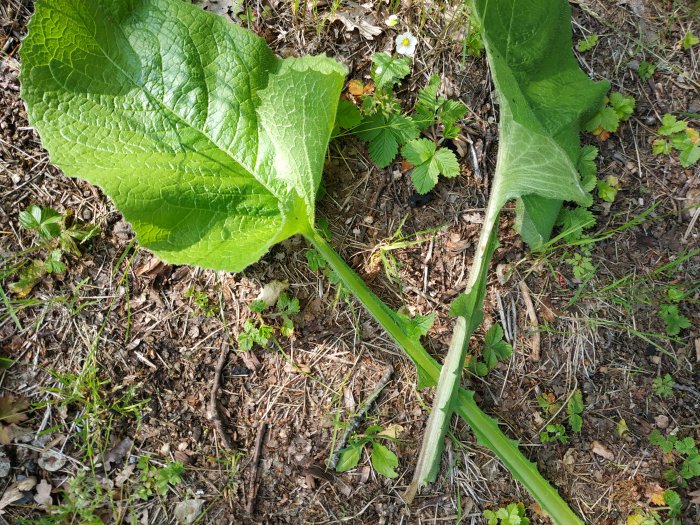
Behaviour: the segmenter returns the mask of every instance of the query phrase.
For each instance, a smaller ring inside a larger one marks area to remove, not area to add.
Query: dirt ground
[[[0,389],[31,403],[14,442],[0,447],[0,493],[22,492],[9,506],[0,505],[0,523],[175,523],[178,502],[201,500],[199,523],[375,524],[486,523],[481,511],[522,500],[533,523],[549,523],[533,500],[460,420],[453,419],[440,476],[408,509],[400,497],[412,476],[433,391],[415,392],[415,368],[358,305],[339,296],[324,274],[309,270],[304,241],[295,237],[273,248],[261,261],[238,275],[164,264],[138,245],[129,226],[101,191],[82,181],[67,178],[51,164],[19,98],[20,43],[33,5],[30,0],[2,0],[0,7],[0,243],[0,355],[15,362],[0,370]],[[685,50],[676,44],[691,27],[700,34],[696,1],[573,1],[574,43],[591,33],[600,37],[593,51],[577,54],[584,71],[637,101],[633,117],[605,142],[587,133],[582,140],[599,147],[598,177],[617,176],[621,188],[613,203],[595,202],[597,242],[590,245],[595,274],[582,282],[564,260],[569,247],[558,245],[541,255],[529,252],[512,228],[513,210],[504,212],[486,300],[486,325],[506,323],[515,355],[483,379],[465,374],[464,384],[476,391],[478,404],[494,417],[587,524],[616,524],[660,506],[653,496],[671,486],[662,473],[680,461],[649,442],[652,429],[700,441],[700,241],[697,223],[700,167],[682,168],[676,156],[654,156],[650,149],[664,113],[683,114],[694,127],[700,126],[700,44]],[[498,116],[485,59],[464,54],[461,3],[395,2],[402,24],[420,38],[412,74],[398,92],[407,110],[432,72],[442,76],[444,93],[470,107],[461,134],[473,143],[476,163],[464,149],[459,178],[441,181],[426,199],[418,199],[399,165],[376,169],[361,142],[351,136],[331,143],[319,216],[330,223],[331,243],[387,304],[416,314],[438,313],[425,345],[439,359],[446,350],[453,323],[448,313],[451,300],[464,289],[498,148]],[[247,11],[236,14],[222,1],[204,3],[253,28],[282,56],[324,52],[349,66],[349,79],[368,80],[371,52],[392,48],[397,31],[384,26],[390,2],[361,5],[345,1],[337,8],[321,1],[295,14],[286,2],[246,2]],[[38,238],[19,225],[19,212],[34,204],[72,213],[70,221],[97,225],[99,232],[77,255],[65,255],[66,272],[46,276],[23,298],[9,290],[17,275],[9,269],[48,252],[33,250]],[[390,480],[373,471],[367,448],[357,468],[341,474],[324,469],[341,434],[391,365],[393,374],[357,432],[375,424],[400,430],[391,448],[399,458],[398,477]],[[271,281],[286,281],[301,310],[293,316],[294,335],[242,353],[235,343],[246,319],[257,317],[247,307]],[[550,422],[564,423],[567,411],[544,414],[537,397],[542,394],[560,407],[578,387],[584,394],[583,430],[565,443],[541,443],[539,434]],[[177,461],[186,466],[182,479],[150,498],[136,498],[145,471],[137,459],[146,457],[155,470]],[[677,307],[691,322],[678,336],[667,335],[659,310],[673,286],[688,292]],[[683,502],[682,525],[700,523],[700,477],[677,489]],[[541,360],[532,360],[533,336],[521,281],[536,309]],[[210,399],[221,355],[224,360],[215,397],[228,447],[212,420]],[[675,386],[666,398],[656,394],[651,382],[670,373]],[[646,82],[636,71],[644,60],[658,66]],[[379,28],[374,36],[350,29],[352,21]],[[394,256],[396,272],[384,270],[379,254]],[[393,250],[398,228],[413,244]]]

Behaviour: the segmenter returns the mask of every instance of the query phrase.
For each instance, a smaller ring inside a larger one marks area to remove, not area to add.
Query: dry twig
[[[540,333],[537,331],[538,323],[536,312],[530,296],[529,290],[525,282],[526,281],[520,281],[519,286],[525,304],[531,327],[533,329],[531,341],[531,352],[530,356],[533,361],[540,361]]]
[[[226,358],[229,351],[228,344],[224,341],[214,374],[214,378],[211,390],[207,417],[214,425],[221,438],[222,445],[228,450],[233,450],[234,446],[228,434],[225,432],[218,408],[217,399],[217,395],[219,388],[222,371],[226,362]]]
[[[259,426],[256,439],[252,462],[251,463],[251,474],[250,474],[248,491],[249,497],[246,507],[246,511],[249,515],[253,515],[255,504],[257,497],[258,486],[257,482],[258,476],[258,469],[262,447],[262,446],[267,429],[267,424],[263,421]]]

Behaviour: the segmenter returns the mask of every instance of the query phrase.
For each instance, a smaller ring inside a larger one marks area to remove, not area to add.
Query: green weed
[[[563,444],[567,444],[569,442],[569,438],[567,435],[566,428],[561,424],[557,424],[551,423],[547,424],[545,430],[539,434],[539,438],[541,443],[545,443],[558,441]]]
[[[456,123],[465,116],[467,109],[462,103],[438,95],[441,78],[432,75],[427,86],[419,90],[415,106],[411,115],[403,112],[393,89],[411,72],[410,58],[393,56],[383,52],[372,55],[372,76],[375,86],[374,92],[361,95],[361,110],[353,112],[354,105],[345,100],[340,109],[342,119],[336,124],[340,128],[348,129],[368,144],[369,155],[378,167],[384,168],[390,165],[399,153],[412,167],[412,180],[417,193],[426,194],[435,187],[440,175],[450,178],[459,174],[459,165],[453,152],[444,146],[444,140],[456,138],[461,128]],[[430,138],[419,138],[421,132]]]
[[[687,487],[689,481],[694,479],[700,477],[700,454],[693,438],[690,435],[682,439],[673,434],[664,437],[658,429],[654,429],[649,436],[650,443],[661,448],[667,462],[675,465],[664,472],[664,477],[666,481],[682,488]],[[680,466],[677,465],[680,459]]]
[[[592,50],[597,44],[599,40],[599,36],[596,34],[591,34],[578,41],[577,46],[576,45],[578,51],[583,53]]]
[[[0,270],[3,278],[16,273],[18,277],[16,281],[9,285],[9,290],[18,297],[23,298],[30,294],[33,289],[45,276],[53,274],[63,274],[66,270],[66,265],[63,260],[66,253],[80,257],[81,253],[79,246],[97,235],[99,231],[95,225],[75,223],[72,212],[61,214],[52,208],[31,205],[19,214],[19,222],[22,228],[36,235],[35,244],[32,249],[17,255],[18,262],[11,267]],[[33,252],[44,252],[48,254],[43,257],[26,257]]]
[[[342,473],[356,467],[360,460],[365,446],[369,445],[371,448],[371,463],[376,472],[385,477],[393,479],[399,476],[395,469],[398,465],[398,458],[394,453],[381,443],[381,441],[396,441],[396,430],[391,428],[384,429],[381,425],[370,425],[363,434],[353,436],[349,441],[347,447],[340,451],[340,457],[335,470]]]
[[[508,342],[504,340],[504,332],[502,327],[498,324],[494,324],[487,332],[484,338],[484,344],[480,356],[468,356],[467,368],[475,374],[481,377],[485,376],[498,365],[499,362],[503,362],[510,358],[512,354],[512,347]]]
[[[289,338],[294,334],[294,324],[291,316],[298,314],[300,310],[299,299],[290,297],[286,292],[281,292],[276,301],[274,311],[269,312],[269,305],[262,300],[255,300],[249,306],[250,311],[258,316],[254,319],[248,319],[244,322],[243,329],[239,334],[237,339],[239,351],[249,351],[256,344],[262,347],[267,347],[268,343],[274,339],[274,335],[277,330],[283,336]],[[266,320],[278,320],[276,325],[267,324]]]
[[[635,106],[635,99],[631,96],[625,96],[618,92],[614,92],[609,94],[605,99],[604,104],[598,112],[585,124],[584,129],[603,140],[607,139],[611,133],[617,132],[620,123],[627,121],[633,113]]]
[[[211,301],[206,293],[197,289],[190,285],[185,292],[184,297],[192,299],[196,309],[193,315],[197,312],[199,312],[207,318],[217,316],[219,313],[219,309],[218,305]]]
[[[680,151],[679,160],[681,165],[686,168],[695,165],[700,159],[700,133],[685,120],[677,120],[672,114],[665,114],[662,119],[662,123],[657,132],[664,138],[656,139],[652,145],[652,152],[656,155],[667,154],[671,154],[673,150]]]
[[[183,464],[177,461],[168,463],[163,466],[158,466],[153,463],[149,455],[145,455],[138,458],[137,463],[137,468],[139,472],[138,478],[139,480],[134,493],[136,497],[143,500],[147,500],[154,495],[165,496],[171,486],[174,486],[180,483],[185,470]]]
[[[526,516],[526,512],[523,503],[519,502],[517,503],[511,503],[494,511],[488,510],[484,510],[483,513],[488,525],[530,525],[530,519]]]
[[[582,430],[583,422],[582,415],[584,408],[584,404],[581,390],[579,389],[574,391],[567,404],[568,422],[569,428],[574,432],[579,434]]]
[[[665,399],[671,396],[673,392],[673,386],[676,384],[671,375],[667,373],[663,376],[657,377],[652,381],[652,390],[654,394],[664,399]]]
[[[651,79],[656,70],[656,65],[652,63],[646,61],[642,61],[639,65],[637,73],[641,80],[645,82]]]

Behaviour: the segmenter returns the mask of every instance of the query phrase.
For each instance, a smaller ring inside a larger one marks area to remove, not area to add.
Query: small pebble
[[[658,428],[663,429],[664,429],[668,428],[669,424],[669,418],[666,416],[662,414],[655,416],[655,423]]]

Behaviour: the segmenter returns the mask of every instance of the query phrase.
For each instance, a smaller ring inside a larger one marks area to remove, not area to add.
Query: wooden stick
[[[531,341],[531,354],[530,356],[533,361],[540,361],[540,334],[537,328],[539,324],[534,306],[530,296],[529,290],[524,280],[519,283],[519,287],[525,304],[531,327],[533,329]]]
[[[228,344],[224,341],[215,371],[212,387],[210,393],[209,406],[207,412],[207,417],[214,425],[220,437],[223,447],[229,450],[234,450],[234,446],[229,436],[225,431],[219,412],[217,400],[217,394],[219,389],[221,376],[229,350]]]
[[[259,426],[254,448],[254,452],[251,467],[252,471],[249,480],[249,497],[246,508],[246,512],[250,517],[253,514],[257,497],[258,487],[257,478],[258,480],[259,463],[261,454],[262,446],[267,429],[267,424],[263,422]]]

